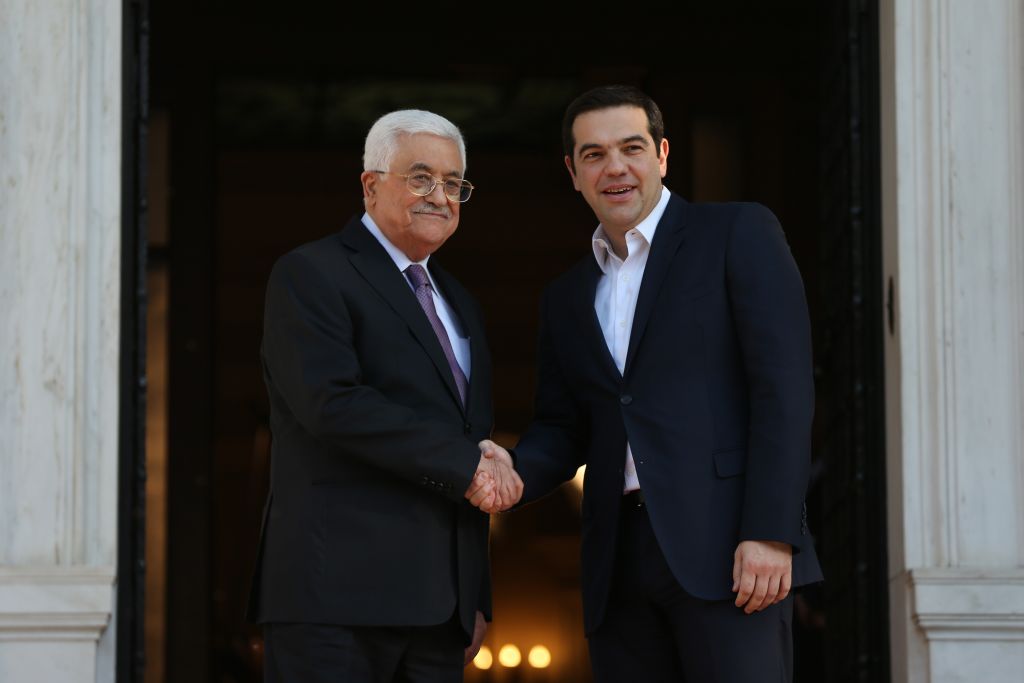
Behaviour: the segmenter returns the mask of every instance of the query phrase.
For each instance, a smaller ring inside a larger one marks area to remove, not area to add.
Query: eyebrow
[[[642,135],[637,134],[619,140],[617,144],[622,145],[634,142],[638,142],[646,146],[648,143],[647,139]],[[595,143],[586,143],[581,145],[578,151],[580,154],[591,149],[600,149],[605,146]]]
[[[621,140],[619,144],[623,144],[631,142],[640,142],[646,146],[648,140],[642,135],[637,134],[625,138]]]
[[[433,174],[433,169],[430,165],[423,162],[415,162],[409,167],[408,171],[424,171]],[[453,170],[448,172],[447,174],[443,174],[442,177],[455,177],[461,179],[462,175],[461,172]]]

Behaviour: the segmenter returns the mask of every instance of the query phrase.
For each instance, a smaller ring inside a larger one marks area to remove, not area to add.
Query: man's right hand
[[[465,496],[474,506],[487,513],[495,513],[509,508],[518,503],[523,491],[523,483],[514,469],[511,457],[505,449],[490,440],[484,440],[479,443],[481,457],[477,471]]]

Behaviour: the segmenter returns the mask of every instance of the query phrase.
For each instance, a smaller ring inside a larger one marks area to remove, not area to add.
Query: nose
[[[440,206],[446,206],[449,201],[447,196],[445,195],[443,185],[441,182],[437,182],[429,194],[424,197],[430,203]]]
[[[627,172],[627,167],[621,155],[616,152],[613,152],[608,155],[605,170],[606,174],[614,176],[621,175]]]

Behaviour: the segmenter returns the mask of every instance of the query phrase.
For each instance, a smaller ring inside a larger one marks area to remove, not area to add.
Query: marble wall
[[[884,276],[894,295],[896,328],[886,337],[887,430],[890,582],[894,682],[1019,681],[1024,665],[1024,214],[1024,3],[1020,0],[888,0],[881,3]]]
[[[1024,661],[1024,189],[1024,0],[882,0],[881,17],[884,291],[892,280],[896,326],[885,338],[893,683],[1019,682]],[[0,368],[0,681],[113,681],[116,548],[121,96],[121,3],[96,0],[0,0]]]
[[[0,316],[0,562],[0,681],[94,681],[98,671],[113,671],[108,662],[113,650],[102,638],[109,633],[114,594],[117,530],[117,496],[121,115],[121,3],[96,0],[0,0]]]

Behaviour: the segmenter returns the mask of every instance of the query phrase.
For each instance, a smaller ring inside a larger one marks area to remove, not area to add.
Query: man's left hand
[[[769,541],[741,541],[735,551],[733,574],[733,592],[737,592],[736,607],[742,607],[747,614],[762,610],[785,599],[790,592],[792,581],[792,548],[788,543]]]
[[[482,613],[477,610],[472,642],[465,650],[464,666],[468,666],[470,662],[474,659],[482,644],[487,630],[487,623]]]

